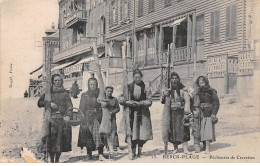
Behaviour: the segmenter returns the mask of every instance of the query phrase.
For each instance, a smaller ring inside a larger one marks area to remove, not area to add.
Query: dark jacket
[[[70,90],[71,94],[72,97],[76,97],[80,92],[78,84],[75,82],[72,84],[72,86]]]
[[[89,91],[82,93],[80,103],[79,109],[82,111],[85,117],[80,126],[78,141],[78,147],[82,147],[81,148],[85,147],[90,150],[93,151],[97,148],[101,146],[103,146],[103,138],[99,133],[99,126],[102,120],[102,111],[100,103],[96,102],[99,94],[99,89],[97,89],[97,90],[93,92]]]
[[[59,113],[61,114],[60,118],[56,118],[52,117],[50,135],[50,139],[49,143],[50,149],[49,147],[48,151],[53,152],[66,152],[71,151],[72,131],[72,130],[70,126],[65,126],[64,123],[63,117],[67,115],[68,116],[72,117],[72,107],[73,107],[71,99],[69,95],[65,89],[63,88],[58,89],[60,90],[51,90],[51,102],[55,103],[58,107],[58,109],[51,109],[51,114],[53,115]],[[44,99],[45,99],[45,95],[44,93],[38,101],[38,107],[44,107],[46,103]]]
[[[206,117],[210,117],[212,114],[217,115],[219,108],[220,105],[218,95],[216,90],[209,86],[209,82],[207,78],[208,77],[201,76],[197,78],[196,83],[196,91],[194,97],[194,107],[201,107],[202,103],[207,103],[212,105],[212,107],[207,108],[209,109],[204,109],[204,116]],[[204,88],[198,88],[198,81],[200,77],[203,77],[205,79],[206,85]]]

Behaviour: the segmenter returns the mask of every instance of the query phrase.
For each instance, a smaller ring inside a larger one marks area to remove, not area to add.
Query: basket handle
[[[68,109],[65,114],[67,114],[68,111],[72,109],[73,111],[74,109],[78,110],[78,113],[79,111],[84,118],[84,115],[80,109],[75,107],[71,107],[73,108]]]

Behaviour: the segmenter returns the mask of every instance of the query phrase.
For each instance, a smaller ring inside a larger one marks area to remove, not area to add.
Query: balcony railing
[[[120,57],[105,57],[100,59],[99,63],[102,69],[111,68],[122,68],[122,58]],[[88,69],[91,71],[97,70],[96,69],[96,65],[94,61],[90,61]],[[132,58],[127,58],[127,65],[128,67],[132,67]]]
[[[254,57],[254,51],[250,50],[248,51],[244,51],[239,53],[238,58],[238,75],[251,75],[253,74],[254,66],[253,62],[255,58]]]
[[[81,21],[86,22],[86,21],[88,17],[88,11],[86,10],[78,10],[74,12],[74,13],[67,17],[66,21],[65,19],[65,24],[67,28],[69,28],[75,24],[76,23]]]
[[[86,37],[80,37],[80,38],[77,42],[66,48],[65,49],[58,52],[54,53],[53,58],[53,62],[55,63],[61,60],[78,55],[83,53],[86,52],[90,51],[91,43],[90,38]],[[103,43],[104,45],[105,39],[105,35],[100,35],[96,38],[100,38],[99,43],[97,43],[98,47],[100,47]]]
[[[53,55],[53,61],[54,63],[61,60],[65,59],[69,57],[74,57],[72,56],[78,55],[85,52],[90,51],[90,49],[91,43],[90,43],[88,38],[82,37],[81,37],[79,42],[76,43],[70,46],[64,50],[60,51]]]
[[[174,62],[179,62],[186,61],[192,59],[193,59],[191,51],[191,47],[182,47],[174,49],[174,56],[175,57],[171,56],[171,61]],[[163,63],[167,63],[168,61],[168,57],[167,52],[163,52],[161,56],[162,60]]]
[[[161,61],[163,63],[161,64],[166,64],[168,60],[168,52],[157,53],[153,53],[153,51],[150,55],[148,50],[148,55],[144,56],[137,56],[137,60],[136,60],[139,66],[148,66],[159,65]],[[176,48],[174,51],[174,60],[172,55],[171,57],[171,61],[178,62],[182,62],[187,61],[193,59],[191,51],[191,47],[183,47],[179,48]]]

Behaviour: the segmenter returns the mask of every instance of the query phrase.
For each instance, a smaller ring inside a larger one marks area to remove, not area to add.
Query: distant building
[[[45,61],[46,63],[46,56],[49,52],[51,58],[52,66],[52,74],[56,72],[62,74],[58,67],[54,67],[57,65],[53,64],[53,54],[59,50],[59,30],[54,28],[56,27],[55,26],[53,22],[52,25],[51,29],[47,29],[45,32],[46,36],[44,37],[42,37],[43,45],[43,65],[42,65],[30,73],[29,92],[28,90],[29,96],[30,97],[34,97],[42,95],[45,91],[44,83],[46,74]]]

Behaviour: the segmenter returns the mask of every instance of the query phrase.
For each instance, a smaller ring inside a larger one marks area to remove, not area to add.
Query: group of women
[[[138,69],[133,70],[133,82],[128,85],[129,98],[128,100],[121,95],[118,99],[112,96],[113,91],[113,87],[107,86],[105,94],[106,98],[105,102],[98,102],[99,92],[97,79],[93,77],[88,80],[88,88],[87,92],[82,93],[79,108],[84,114],[84,118],[80,125],[78,141],[78,147],[82,148],[86,147],[87,151],[87,159],[92,161],[92,152],[98,150],[99,161],[103,161],[107,160],[103,154],[104,146],[108,145],[111,152],[119,146],[117,131],[116,114],[120,111],[119,104],[130,109],[129,118],[130,116],[132,155],[133,159],[141,157],[144,144],[149,140],[153,139],[151,116],[149,108],[152,106],[151,94],[142,80],[144,74]],[[162,136],[165,143],[171,142],[174,146],[174,153],[178,153],[178,144],[183,144],[184,153],[188,153],[188,147],[187,143],[190,139],[190,126],[192,126],[192,131],[195,141],[195,152],[200,152],[200,142],[203,142],[203,148],[209,154],[209,146],[210,142],[215,141],[215,132],[214,127],[217,120],[216,115],[219,108],[219,102],[216,91],[210,87],[207,78],[202,76],[198,77],[195,83],[195,91],[191,97],[185,87],[181,82],[178,74],[174,72],[171,75],[171,85],[169,89],[163,90],[161,99],[161,103],[168,107],[163,110],[162,123]],[[51,115],[50,140],[48,144],[49,147],[47,152],[50,154],[51,162],[58,162],[62,152],[72,151],[71,147],[72,131],[71,127],[65,124],[72,118],[72,104],[70,96],[63,87],[62,77],[55,73],[52,77],[51,100]],[[102,118],[102,108],[107,108],[111,116],[111,132],[108,134],[101,134],[99,130]],[[38,101],[38,107],[44,107],[46,103],[44,95]]]

